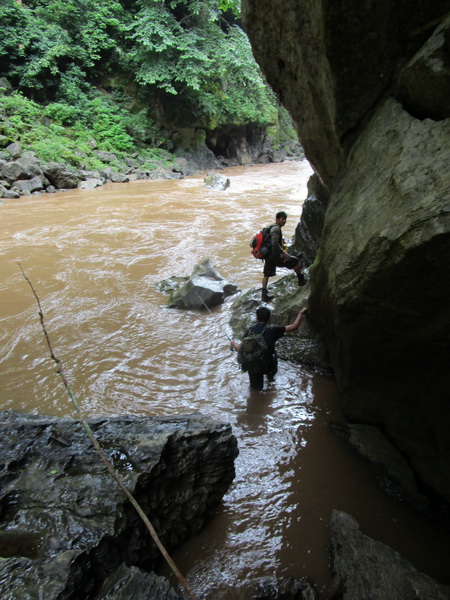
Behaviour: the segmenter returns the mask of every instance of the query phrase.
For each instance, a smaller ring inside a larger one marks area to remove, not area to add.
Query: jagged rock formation
[[[182,277],[173,277],[159,283],[158,288],[161,291],[169,294],[168,307],[174,308],[200,310],[222,304],[226,298],[238,292],[239,288],[234,284],[222,277],[209,258],[195,266],[190,276]]]
[[[334,510],[330,522],[331,548],[330,547],[332,569],[335,576],[340,585],[337,587],[340,593],[334,596],[343,600],[370,599],[374,598],[383,599],[409,600],[413,598],[423,600],[448,600],[450,592],[447,586],[442,586],[431,578],[415,569],[410,563],[389,547],[361,533],[358,522],[352,517],[344,512]]]
[[[161,557],[148,531],[97,453],[80,421],[4,412],[0,416],[1,461],[0,468],[0,512],[2,524],[0,531],[0,575],[2,598],[38,598],[66,600],[76,598],[114,599],[137,598],[174,600],[176,596],[166,582],[150,573]],[[197,414],[163,418],[149,417],[121,417],[90,420],[89,424],[113,465],[152,523],[163,543],[169,551],[197,532],[223,497],[234,477],[234,460],[237,455],[237,443],[229,425],[218,423],[207,417]]]
[[[450,261],[450,100],[450,23],[448,2],[444,0],[362,3],[355,0],[339,3],[316,0],[287,0],[280,11],[272,0],[242,0],[244,19],[257,61],[295,121],[305,153],[320,180],[322,192],[329,199],[318,253],[311,269],[310,319],[315,322],[327,344],[345,412],[352,420],[379,426],[411,463],[422,487],[450,503],[450,404],[447,397],[450,386],[450,279],[447,272]]]

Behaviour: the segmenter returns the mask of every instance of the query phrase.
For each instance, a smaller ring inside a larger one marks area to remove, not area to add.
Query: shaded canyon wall
[[[327,2],[323,0],[243,0],[242,11],[254,53],[268,80],[296,122],[304,152],[316,172],[323,195],[327,195],[327,209],[319,249],[311,269],[311,317],[325,338],[335,372],[344,411],[351,420],[378,425],[411,462],[423,487],[450,502],[450,68],[450,4],[441,0],[365,1]]]

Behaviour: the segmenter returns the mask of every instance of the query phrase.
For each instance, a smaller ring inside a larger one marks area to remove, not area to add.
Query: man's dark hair
[[[257,319],[259,322],[266,323],[270,320],[271,312],[267,307],[262,306],[257,309],[256,313]]]
[[[282,218],[286,218],[286,220],[288,216],[287,213],[284,211],[279,211],[276,215],[276,219]]]

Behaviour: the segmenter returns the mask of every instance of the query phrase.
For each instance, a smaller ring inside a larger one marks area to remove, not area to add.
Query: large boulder
[[[160,283],[158,287],[160,290],[169,294],[168,307],[175,308],[200,310],[205,309],[221,304],[230,296],[237,293],[239,289],[236,285],[224,279],[213,265],[210,259],[206,260],[195,266],[190,277],[175,277]]]
[[[374,468],[378,482],[387,493],[396,499],[410,502],[421,512],[430,511],[427,499],[418,489],[413,470],[405,458],[389,441],[380,429],[371,425],[357,424],[332,423],[331,427],[344,441],[346,446],[358,453],[362,458],[370,463]]]
[[[31,193],[42,190],[44,186],[43,180],[40,176],[36,176],[30,179],[20,180],[15,181],[13,185],[19,192],[27,192]]]
[[[78,170],[72,168],[60,163],[52,162],[43,166],[43,172],[51,184],[56,188],[65,189],[76,188],[82,177]]]
[[[330,525],[331,548],[330,549],[332,569],[337,581],[340,582],[338,599],[349,600],[393,599],[398,600],[448,600],[450,596],[450,589],[446,586],[442,586],[428,576],[415,569],[412,564],[389,547],[365,535],[360,531],[358,522],[350,515],[341,511],[333,510]]]
[[[29,179],[33,177],[33,174],[28,167],[24,166],[18,161],[12,161],[6,163],[2,165],[0,173],[3,178],[10,182],[13,182],[17,180]]]
[[[145,526],[114,479],[109,474],[80,421],[4,412],[0,416],[1,459],[0,482],[0,513],[2,517],[0,536],[0,578],[3,598],[34,598],[41,597],[46,599],[113,598],[112,590],[129,586],[130,597],[151,599],[172,598],[167,589],[162,594],[160,583],[152,579],[152,583],[159,592],[154,596],[135,595],[130,593],[136,586],[151,585],[145,573],[153,569],[161,557]],[[234,460],[237,454],[237,444],[229,426],[197,414],[163,418],[149,417],[120,417],[89,420],[90,427],[127,488],[134,496],[154,526],[163,544],[170,550],[198,531],[223,497],[234,477]],[[123,571],[118,585],[118,567],[124,563],[141,571]],[[96,594],[102,588],[105,595]]]
[[[213,190],[222,191],[226,190],[230,185],[230,179],[224,175],[217,173],[213,172],[209,172],[205,178],[204,177],[205,188]]]
[[[353,420],[380,426],[411,463],[424,487],[450,503],[450,404],[447,397],[450,386],[450,279],[447,272],[450,261],[450,103],[448,93],[450,77],[450,24],[447,0],[361,3],[356,0],[340,3],[317,0],[286,0],[281,11],[275,11],[271,0],[242,0],[243,15],[256,58],[297,125],[305,155],[312,164],[326,196],[327,208],[317,256],[311,270],[310,318],[325,339],[336,376],[344,412]]]

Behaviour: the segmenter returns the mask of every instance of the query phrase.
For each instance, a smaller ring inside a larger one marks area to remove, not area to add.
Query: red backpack
[[[258,233],[253,236],[250,242],[251,253],[254,257],[262,260],[266,258],[271,251],[271,238],[270,233],[272,226],[270,226],[263,229]]]

